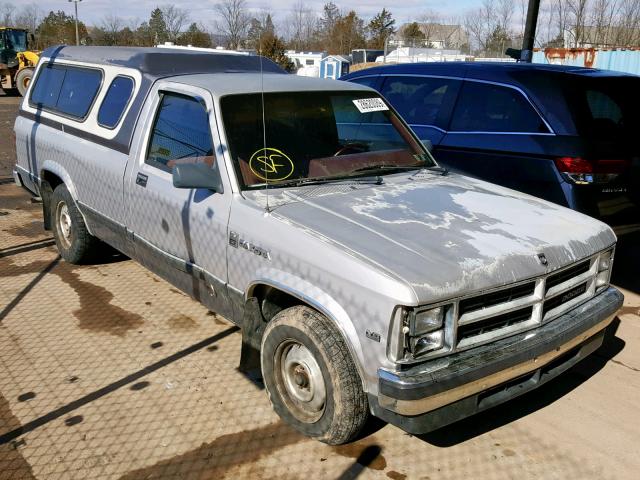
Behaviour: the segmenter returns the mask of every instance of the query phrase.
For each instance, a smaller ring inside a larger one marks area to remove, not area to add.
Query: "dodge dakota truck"
[[[499,404],[542,385],[598,348],[624,297],[610,283],[616,236],[606,224],[560,206],[443,169],[394,109],[375,91],[362,85],[288,75],[268,59],[254,56],[137,48],[57,47],[44,51],[15,123],[17,154],[14,180],[42,199],[45,228],[52,229],[60,255],[72,264],[88,261],[108,243],[242,328],[242,368],[259,368],[274,411],[297,430],[326,443],[338,444],[354,440],[371,414],[413,433],[427,432]]]

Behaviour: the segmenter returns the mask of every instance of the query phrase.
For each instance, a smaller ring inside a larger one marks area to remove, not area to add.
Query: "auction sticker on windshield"
[[[352,101],[361,113],[366,113],[378,111],[386,111],[390,109],[388,107],[381,98],[365,98],[361,99],[356,99]]]

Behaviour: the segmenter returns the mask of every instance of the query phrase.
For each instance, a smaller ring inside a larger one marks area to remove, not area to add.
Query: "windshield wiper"
[[[449,172],[449,170],[445,167],[438,165],[428,167],[424,167],[425,170],[427,170],[440,173],[442,176],[446,176]]]
[[[381,176],[370,177],[365,177],[359,174],[360,175],[345,175],[333,177],[314,177],[275,181],[252,185],[252,189],[274,187],[278,188],[283,187],[297,187],[311,185],[317,185],[333,183],[341,183],[347,181],[355,181],[360,184],[372,183],[380,186],[384,182]]]
[[[384,164],[382,165],[377,165],[369,167],[365,167],[355,170],[357,172],[364,172],[387,171],[398,171],[417,170],[414,175],[422,171],[426,170],[432,172],[436,172],[445,177],[448,173],[448,169],[444,167],[438,165],[426,166],[415,165],[411,166],[407,166],[391,165]]]
[[[373,165],[356,169],[352,172],[357,172],[361,173],[364,172],[387,171],[391,171],[395,170],[399,171],[412,170],[420,170],[426,167],[420,165],[406,166],[397,165],[389,164],[382,164],[378,165]]]

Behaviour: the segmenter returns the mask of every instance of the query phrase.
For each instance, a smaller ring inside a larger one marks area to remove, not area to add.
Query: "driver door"
[[[150,93],[150,99],[142,113],[143,128],[139,128],[134,139],[135,157],[129,163],[125,196],[127,208],[128,228],[132,233],[136,257],[144,265],[221,315],[231,316],[231,308],[227,294],[227,267],[226,262],[227,228],[231,198],[231,190],[222,160],[212,99],[208,91],[186,85],[160,82]],[[174,165],[187,162],[204,163],[220,170],[224,192],[215,192],[205,189],[180,189],[173,186],[171,170]]]

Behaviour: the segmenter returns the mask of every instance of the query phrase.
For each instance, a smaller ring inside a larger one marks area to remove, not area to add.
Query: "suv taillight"
[[[615,179],[629,167],[629,161],[623,159],[605,160],[587,160],[580,157],[560,157],[555,159],[555,164],[559,171],[567,176],[573,183],[580,184],[607,183]]]

